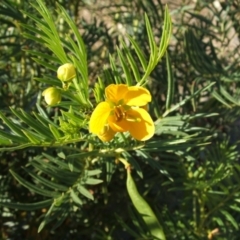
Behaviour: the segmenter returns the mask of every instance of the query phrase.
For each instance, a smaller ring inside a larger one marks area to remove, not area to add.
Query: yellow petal
[[[117,132],[115,132],[107,125],[105,125],[101,132],[98,134],[98,137],[104,142],[106,142],[112,140],[116,133]]]
[[[123,84],[112,84],[108,86],[105,90],[106,100],[108,100],[117,104],[120,100],[124,99],[125,96],[128,90],[128,89],[127,85]]]
[[[134,106],[143,106],[147,104],[147,103],[151,101],[151,95],[149,91],[145,88],[136,86],[130,86],[132,87],[128,87],[128,91],[125,96],[124,100],[127,105]]]
[[[141,108],[135,108],[128,111],[128,114],[135,117],[138,121],[129,121],[129,131],[133,138],[134,138],[141,141],[145,141],[149,139],[153,136],[155,131],[155,127],[153,121],[147,111]]]
[[[111,110],[110,105],[106,102],[102,102],[100,103],[99,103],[93,112],[90,119],[89,126],[89,131],[96,134],[99,134],[102,130],[107,122],[107,120],[110,114]]]
[[[129,124],[127,120],[125,119],[124,118],[118,121],[116,121],[116,119],[114,115],[110,115],[112,116],[109,116],[108,121],[109,126],[116,132],[125,132],[129,130]]]

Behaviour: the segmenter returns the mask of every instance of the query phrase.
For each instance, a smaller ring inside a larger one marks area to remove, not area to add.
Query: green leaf
[[[78,57],[83,57],[86,62],[87,57],[84,43],[80,34],[79,30],[76,25],[73,21],[71,17],[70,17],[65,9],[59,4],[58,6],[61,10],[65,20],[66,20],[68,24],[71,28],[73,31],[77,41],[79,50],[81,51],[81,55]]]
[[[62,87],[62,85],[60,81],[56,79],[46,76],[43,77],[45,78],[36,78],[35,76],[34,80],[44,83],[49,84],[47,85],[52,85],[60,87]],[[39,112],[41,113],[40,110]]]
[[[131,228],[132,226],[131,227],[127,225],[125,221],[119,216],[116,214],[115,215],[115,216],[117,220],[121,225],[122,227],[128,231],[131,235],[132,237],[133,235],[134,239],[141,239],[141,237],[139,233],[140,232],[135,231]]]
[[[35,58],[37,57],[32,57],[33,60],[37,63],[45,67],[46,68],[47,68],[55,72],[56,71],[56,67],[52,65],[52,64],[47,62],[43,59]]]
[[[119,74],[113,58],[110,54],[109,57],[111,68],[113,72],[114,78],[116,84],[121,84],[122,82],[121,78]]]
[[[85,182],[84,183],[84,184],[95,185],[103,182],[101,179],[87,178]]]
[[[115,165],[113,161],[106,160],[105,163],[105,174],[106,172],[105,177],[106,181],[108,184],[112,181],[111,180],[116,168],[116,163]]]
[[[38,58],[41,57],[43,59],[45,59],[54,63],[56,63],[61,64],[61,63],[58,58],[55,57],[48,54],[43,53],[38,51],[30,50],[26,50],[26,52],[32,55],[34,55],[38,57]],[[54,70],[55,72],[57,69],[57,67],[55,67]]]
[[[213,82],[203,88],[198,90],[191,95],[192,96],[187,97],[177,104],[173,106],[168,110],[167,109],[163,115],[163,117],[167,116],[169,113],[176,110],[183,105],[188,101],[195,97],[196,95],[197,97],[200,93],[205,91],[212,87],[215,83],[216,82]]]
[[[127,181],[126,183],[128,192],[132,202],[134,206],[138,212],[142,217],[144,221],[148,227],[149,231],[150,232],[152,236],[156,237],[157,239],[166,240],[165,235],[161,226],[158,220],[153,211],[149,205],[143,198],[139,193],[137,189],[134,181],[131,175],[131,172],[129,167],[127,170]]]
[[[129,66],[127,64],[126,58],[125,60],[123,54],[120,50],[121,49],[117,49],[118,56],[123,70],[125,74],[125,77],[127,85],[130,86],[132,85],[132,77],[129,70]]]
[[[94,169],[96,170],[87,170],[85,174],[88,176],[92,176],[101,174],[103,172],[99,169]]]
[[[166,50],[169,43],[172,32],[171,22],[171,18],[166,5],[164,19],[164,25],[159,48],[157,48],[157,46],[154,40],[153,31],[151,28],[150,23],[146,14],[145,15],[145,22],[148,36],[148,40],[150,47],[150,55],[147,67],[148,68],[144,69],[144,74],[141,79],[138,83],[137,85],[145,85],[148,77],[154,69],[163,56]]]
[[[68,59],[66,54],[62,46],[62,44],[59,35],[52,17],[52,15],[44,4],[41,0],[37,0],[37,5],[34,3],[32,4],[34,8],[38,11],[43,18],[45,20],[42,20],[37,17],[36,17],[28,12],[24,12],[27,16],[31,18],[36,23],[37,27],[41,31],[37,30],[39,35],[40,35],[39,39],[44,40],[45,44],[58,58],[62,63],[64,63],[68,62]],[[49,64],[48,67],[52,67]],[[30,39],[31,37],[33,35],[30,35]]]
[[[72,188],[70,191],[70,195],[73,201],[79,205],[82,205],[84,203],[82,201],[74,191]]]
[[[59,131],[54,125],[50,124],[49,123],[49,128],[51,132],[57,141],[58,140],[61,138],[61,135]]]
[[[226,217],[226,218],[235,228],[237,231],[239,228],[238,223],[237,222],[230,213],[224,210],[219,211]]]
[[[82,186],[83,185],[78,184],[77,188],[80,193],[86,197],[92,200],[94,200],[94,199],[93,195],[88,191],[90,190],[88,190]]]
[[[55,197],[56,199],[59,195],[58,193],[44,189],[42,189],[35,185],[31,183],[30,183],[26,180],[21,177],[16,173],[11,170],[10,171],[10,172],[14,177],[17,181],[25,187],[29,189],[29,190],[44,196],[51,197]]]
[[[24,33],[23,36],[27,39],[29,39],[37,43],[38,42],[43,45],[45,44],[45,41],[42,39],[38,37],[36,37],[33,35],[26,33]]]
[[[130,41],[134,50],[136,53],[138,57],[138,59],[139,59],[144,71],[146,71],[147,67],[147,65],[148,65],[145,57],[144,54],[135,40],[130,36],[128,36],[128,38]]]
[[[15,124],[4,116],[4,114],[0,112],[0,118],[2,118],[3,122],[16,134],[24,139],[26,143],[26,138],[23,133],[22,131],[22,127],[19,126],[21,125],[17,125]]]
[[[52,226],[52,230],[54,230],[60,226],[62,224],[69,214],[69,213],[68,209],[65,209],[61,214],[59,218],[57,218],[55,223],[53,227]]]
[[[36,131],[38,136],[43,139],[50,138],[51,140],[52,136],[49,131],[49,130],[46,126],[41,124],[42,123],[37,121],[39,120],[34,119],[32,116],[21,109],[22,110],[18,111],[12,108],[10,108],[11,110],[18,118],[22,120],[22,122],[26,124],[34,130]]]
[[[34,179],[38,182],[42,184],[48,188],[52,188],[53,191],[66,192],[68,189],[69,188],[65,186],[60,184],[55,183],[43,177],[42,177],[34,172],[33,172],[30,170],[25,168],[24,170]]]
[[[239,106],[240,104],[239,100],[235,98],[229,93],[228,92],[225,88],[226,87],[220,86],[220,91],[223,96],[228,100],[237,106]]]
[[[11,140],[7,138],[3,137],[3,136],[0,132],[0,137],[1,135],[0,140],[0,145],[11,145],[13,143],[12,140]],[[11,135],[10,136],[11,138]]]
[[[43,139],[41,140],[37,135],[32,132],[28,130],[22,130],[22,131],[26,137],[27,137],[29,141],[35,145],[35,144],[38,145],[43,141]]]
[[[166,52],[166,61],[167,71],[168,87],[167,94],[166,105],[166,109],[170,109],[174,95],[174,80],[172,70],[172,66],[168,52]]]
[[[145,19],[146,28],[148,37],[148,43],[149,43],[151,52],[150,59],[151,61],[151,57],[152,58],[154,62],[156,55],[157,51],[157,47],[155,42],[154,39],[153,33],[152,30],[147,14],[145,13],[144,17]]]
[[[0,205],[6,207],[11,208],[24,210],[29,211],[33,211],[39,209],[45,208],[49,206],[53,201],[52,199],[47,199],[49,200],[46,200],[34,203],[28,203],[26,204],[20,203],[6,202],[0,201]]]
[[[55,203],[52,203],[52,204],[48,210],[48,211],[45,216],[38,229],[38,234],[50,220],[50,218],[48,221],[48,215],[49,217],[52,212],[55,206]]]
[[[225,100],[220,94],[215,91],[213,91],[212,94],[213,97],[216,98],[216,99],[227,107],[230,108],[232,108],[232,106],[228,104]]]
[[[162,33],[161,40],[159,48],[158,57],[158,62],[162,58],[168,46],[172,33],[172,22],[170,14],[168,8],[167,4],[165,7],[164,16],[164,24]]]
[[[67,186],[72,186],[72,185],[76,180],[78,175],[75,173],[73,171],[71,175],[69,172],[69,170],[63,170],[58,167],[51,164],[42,162],[43,161],[36,160],[31,163],[32,166],[50,176],[54,178],[60,182],[64,182],[64,185]]]
[[[139,81],[141,77],[140,78],[139,68],[136,61],[134,59],[132,55],[129,50],[129,49],[123,41],[121,41],[121,43],[124,49],[124,54],[125,52],[128,61],[131,67],[132,73],[133,71],[134,78],[136,82],[140,82]]]
[[[56,164],[59,167],[63,169],[68,169],[68,163],[67,163],[61,159],[55,158],[57,157],[53,157],[48,154],[44,153],[41,154],[51,162]],[[42,160],[42,157],[36,157],[36,161],[37,159],[41,164]],[[80,170],[79,169],[75,169],[73,170],[77,172],[80,173]]]

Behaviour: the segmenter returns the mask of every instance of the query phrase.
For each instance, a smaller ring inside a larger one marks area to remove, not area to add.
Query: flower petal
[[[96,134],[99,134],[102,130],[107,122],[107,120],[109,116],[111,111],[111,107],[110,107],[109,103],[105,102],[100,102],[102,103],[99,103],[93,112],[90,119],[89,126],[89,131]]]
[[[128,87],[128,91],[125,96],[124,99],[124,100],[127,105],[134,106],[143,106],[147,104],[147,103],[151,101],[151,95],[149,91],[145,88],[136,86],[130,86],[132,87]]]
[[[147,111],[141,108],[135,108],[128,111],[128,115],[130,115],[136,118],[139,121],[129,121],[128,123],[129,127],[129,131],[133,138],[134,138],[141,141],[145,141],[149,139],[153,136],[155,131],[155,127],[152,119]]]
[[[98,134],[98,137],[104,142],[106,142],[112,140],[116,133],[116,132],[111,129],[110,126],[106,125],[105,125],[101,132]]]
[[[127,93],[128,89],[127,85],[123,84],[112,84],[107,87],[106,88],[105,90],[106,100],[108,100],[115,103],[116,105],[120,100],[124,99],[125,94]]]

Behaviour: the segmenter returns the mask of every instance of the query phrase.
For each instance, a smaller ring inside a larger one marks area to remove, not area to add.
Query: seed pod
[[[134,181],[131,175],[131,171],[130,168],[127,168],[127,182],[126,182],[128,193],[134,206],[146,224],[151,235],[157,239],[166,240],[166,238],[161,225],[160,224],[157,218],[152,209],[142,196],[139,193],[136,186]]]

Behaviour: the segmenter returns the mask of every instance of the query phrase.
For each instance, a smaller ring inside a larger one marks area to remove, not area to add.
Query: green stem
[[[118,160],[124,164],[125,168],[126,169],[128,170],[126,171],[130,171],[130,168],[131,166],[126,160],[122,158],[118,158]]]

